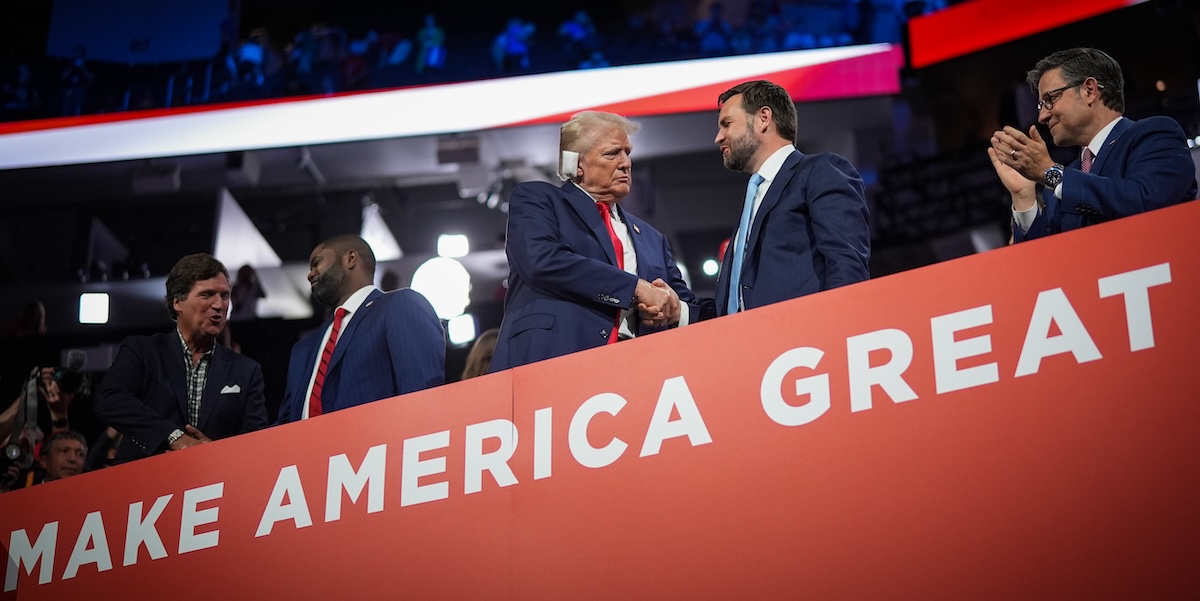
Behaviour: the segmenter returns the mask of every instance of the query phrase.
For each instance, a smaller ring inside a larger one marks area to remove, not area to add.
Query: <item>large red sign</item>
[[[0,496],[0,540],[9,556],[1,599],[166,597],[184,591],[238,598],[597,599],[664,598],[1189,598],[1200,592],[1200,402],[1195,342],[1200,336],[1200,261],[1193,235],[1200,226],[1200,203],[1189,204],[909,272],[656,335]]]

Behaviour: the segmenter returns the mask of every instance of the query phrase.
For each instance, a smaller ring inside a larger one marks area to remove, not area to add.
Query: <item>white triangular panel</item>
[[[216,229],[216,241],[214,255],[234,274],[242,266],[248,264],[257,269],[267,267],[280,267],[282,262],[278,255],[257,229],[228,190],[222,189]]]

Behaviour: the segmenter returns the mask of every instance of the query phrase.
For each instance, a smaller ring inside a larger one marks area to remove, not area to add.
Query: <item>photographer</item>
[[[33,368],[16,400],[0,416],[0,441],[4,442],[3,455],[0,459],[0,488],[10,488],[21,472],[28,474],[33,466],[33,450],[43,437],[43,432],[37,425],[38,406],[44,403],[50,415],[52,435],[69,431],[68,408],[82,385],[82,377],[75,371],[57,371],[53,368]],[[75,472],[82,470],[82,463]],[[82,435],[74,434],[81,439]]]
[[[85,457],[87,453],[87,445],[84,436],[74,431],[61,431],[52,435],[41,445],[37,464],[29,469],[21,470],[16,463],[12,463],[0,476],[0,492],[19,489],[76,475],[83,471]]]

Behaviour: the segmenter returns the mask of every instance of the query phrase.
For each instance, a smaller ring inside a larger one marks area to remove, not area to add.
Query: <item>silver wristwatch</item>
[[[1063,178],[1064,171],[1062,165],[1056,163],[1044,172],[1043,177],[1045,184],[1048,188],[1053,188],[1060,184]]]
[[[186,434],[180,429],[175,429],[167,436],[166,443],[168,447],[178,440]]]

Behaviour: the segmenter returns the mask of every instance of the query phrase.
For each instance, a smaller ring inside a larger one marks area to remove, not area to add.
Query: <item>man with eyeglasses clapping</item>
[[[993,165],[1012,198],[1013,242],[1018,242],[1070,230],[1191,200],[1197,197],[1196,171],[1183,130],[1172,118],[1157,116],[1135,121],[1122,116],[1125,110],[1122,72],[1118,63],[1104,52],[1089,47],[1059,51],[1039,61],[1027,75],[1027,83],[1039,94],[1038,121],[1047,127],[1056,146],[1081,146],[1080,158],[1065,167],[1053,160],[1036,126],[1030,127],[1028,135],[1009,125],[994,133],[988,152]],[[1037,185],[1045,187],[1038,199]]]

